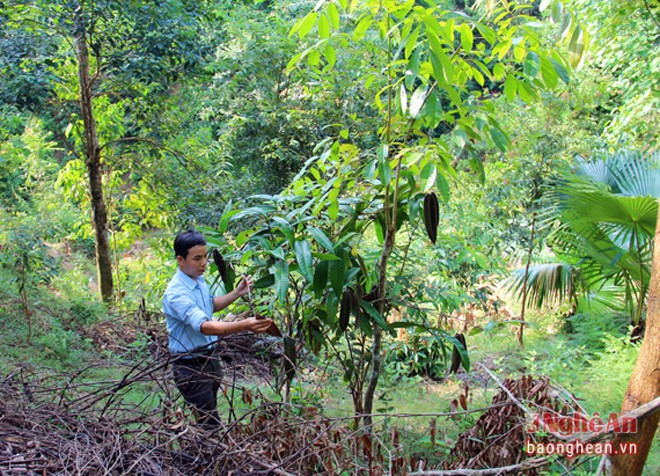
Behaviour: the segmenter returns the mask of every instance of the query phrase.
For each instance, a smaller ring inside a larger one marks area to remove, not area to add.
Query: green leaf
[[[338,216],[339,212],[339,204],[337,199],[331,201],[328,207],[327,214],[328,212],[328,217],[332,220],[336,220]]]
[[[483,163],[481,158],[477,156],[471,156],[469,161],[470,165],[473,169],[473,170],[478,176],[481,184],[485,183],[485,171]]]
[[[489,127],[489,133],[494,143],[502,152],[506,152],[508,142],[509,142],[507,137],[499,128],[495,127]]]
[[[536,89],[525,81],[518,81],[518,91],[521,97],[525,102],[529,103],[538,99],[538,95]]]
[[[433,53],[431,57],[433,69],[433,77],[441,84],[447,86],[452,84],[454,76],[453,69],[453,64],[436,38],[432,34],[429,38],[429,42],[431,46],[432,53]]]
[[[382,144],[378,149],[378,170],[380,179],[383,186],[387,185],[391,180],[392,171],[389,163],[389,159],[388,154],[389,148],[387,144]]]
[[[330,281],[334,292],[338,299],[342,294],[345,275],[345,264],[343,259],[335,261],[329,261],[329,268],[328,272]]]
[[[311,30],[314,26],[318,17],[318,13],[314,11],[311,11],[297,23],[294,26],[289,34],[289,37],[297,32],[300,39],[304,38]]]
[[[467,53],[471,52],[473,46],[474,38],[472,30],[469,24],[465,23],[460,26],[460,31],[461,43],[463,50]]]
[[[327,320],[331,323],[336,322],[338,307],[339,307],[339,298],[333,293],[329,293],[326,299],[326,304]]]
[[[314,227],[309,227],[308,230],[309,234],[315,239],[315,241],[329,252],[334,253],[334,247],[331,241],[323,231],[318,228]]]
[[[294,231],[290,223],[285,219],[281,217],[273,217],[273,221],[279,225],[279,229],[282,233],[291,246],[295,240]]]
[[[289,267],[287,262],[281,260],[276,262],[272,268],[275,280],[276,293],[279,301],[282,305],[286,303],[286,298],[289,285]]]
[[[339,28],[340,22],[340,17],[339,12],[336,6],[333,2],[329,2],[327,8],[327,13],[332,27],[336,29]]]
[[[517,88],[517,81],[513,75],[514,74],[507,74],[504,86],[504,92],[506,97],[508,101],[512,102],[515,100]]]
[[[433,129],[437,127],[442,119],[444,114],[442,107],[440,98],[437,95],[435,89],[429,93],[429,94],[425,104],[424,116],[427,126]]]
[[[437,170],[435,166],[432,162],[428,162],[422,170],[420,174],[420,189],[422,193],[426,193],[435,185],[437,173]]]
[[[384,330],[389,331],[390,327],[386,320],[380,313],[371,303],[367,301],[361,300],[360,303],[362,307],[369,316]]]
[[[358,24],[355,29],[353,35],[353,40],[356,41],[363,39],[367,31],[373,22],[371,16],[364,16]]]
[[[385,236],[384,227],[385,225],[382,216],[379,214],[374,221],[374,224],[376,236],[377,239],[379,244],[382,245],[384,241],[384,234]]]
[[[276,248],[267,250],[271,255],[278,259],[283,260],[285,259],[285,254],[283,249],[281,246]]]
[[[444,339],[450,341],[455,346],[459,353],[461,358],[461,362],[465,370],[468,371],[470,370],[470,361],[469,356],[467,350],[463,345],[457,338],[447,334],[442,333],[442,336]]]
[[[320,260],[331,261],[338,260],[340,259],[337,255],[329,253],[312,252],[312,256]]]
[[[486,41],[492,45],[494,45],[496,41],[496,34],[494,30],[488,26],[482,23],[477,23],[475,26],[479,31],[481,35]]]
[[[259,279],[253,283],[253,288],[258,289],[262,289],[267,288],[273,286],[275,282],[275,278],[273,274],[269,274]]]
[[[563,6],[561,2],[558,1],[554,3],[552,13],[553,22],[558,23],[559,21],[562,17],[563,10]]]
[[[539,6],[539,11],[541,12],[545,11],[553,0],[542,0]]]
[[[419,27],[416,27],[407,38],[405,44],[405,51],[404,49],[405,58],[408,59],[410,58],[412,53],[415,49],[418,43],[420,31]]]
[[[255,228],[251,228],[251,229],[244,230],[244,231],[238,234],[235,240],[236,244],[236,246],[241,247],[246,243],[257,230]]]
[[[417,118],[419,112],[424,104],[426,96],[426,86],[420,85],[413,93],[410,100],[410,105],[409,109],[410,117]]]
[[[493,76],[496,81],[499,81],[506,76],[506,70],[504,66],[500,63],[496,63],[493,68]]]
[[[372,284],[371,281],[371,277],[363,258],[360,254],[357,254],[356,257],[358,261],[363,279],[362,284],[364,289],[371,289]]]
[[[412,89],[419,75],[420,63],[420,55],[419,48],[413,51],[412,55],[409,60],[405,77],[405,81],[406,87]]]
[[[329,262],[327,261],[319,261],[316,266],[314,272],[314,279],[313,283],[314,291],[316,298],[319,299],[323,296],[324,290],[325,290],[328,278]]]
[[[399,100],[402,113],[404,116],[407,114],[408,106],[407,93],[404,82],[403,84],[402,82],[400,88]]]
[[[541,71],[543,78],[544,82],[549,89],[553,89],[557,86],[559,77],[557,72],[553,64],[549,59],[545,58],[540,58],[541,67]]]
[[[310,66],[318,66],[320,62],[321,55],[319,51],[315,49],[311,50],[307,56],[307,61]]]
[[[471,67],[470,70],[472,76],[479,85],[482,86],[485,84],[485,79],[481,72],[476,68]]]
[[[313,282],[313,261],[310,246],[307,240],[296,241],[294,248],[297,261],[300,268],[300,272],[309,282]]]
[[[250,217],[257,216],[266,216],[276,211],[276,207],[269,205],[260,205],[258,206],[250,207],[246,209],[242,210],[237,213],[232,213],[229,221],[234,221]]]
[[[450,198],[450,189],[449,184],[443,174],[437,174],[436,178],[436,182],[437,188],[441,194],[443,199],[443,203],[448,203]]]
[[[336,53],[334,48],[328,43],[325,48],[324,51],[324,57],[325,57],[329,67],[331,68],[335,66],[336,62]]]
[[[565,84],[568,84],[570,80],[570,76],[566,68],[558,61],[554,59],[550,59],[550,61],[552,65],[557,73],[557,74],[562,80]]]
[[[454,130],[454,142],[461,148],[463,148],[466,144],[468,140],[468,136],[467,132],[463,129],[462,128],[458,128]]]
[[[323,39],[330,37],[330,22],[327,15],[323,14],[319,16],[317,28],[318,28],[319,37]]]
[[[536,77],[540,68],[540,63],[538,55],[534,51],[529,51],[523,65],[523,71],[526,76],[532,79]]]
[[[570,31],[570,28],[573,23],[573,17],[570,12],[566,12],[563,16],[555,19],[555,23],[559,23],[559,19],[561,19],[560,29],[559,34],[563,38],[567,31]]]
[[[218,232],[222,234],[227,231],[229,222],[232,216],[237,214],[239,210],[232,210],[233,202],[230,200],[225,207],[222,215],[220,218],[218,228]]]
[[[581,33],[578,39],[573,48],[570,44],[569,47],[569,58],[571,66],[578,67],[583,59],[584,53],[587,50],[589,42],[589,35],[587,30],[580,27]]]

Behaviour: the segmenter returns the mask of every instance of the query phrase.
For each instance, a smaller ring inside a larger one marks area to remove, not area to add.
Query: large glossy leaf
[[[360,304],[365,311],[373,320],[380,327],[384,330],[390,331],[390,327],[386,320],[382,315],[370,302],[361,299]]]
[[[339,260],[331,261],[329,263],[328,275],[335,295],[339,298],[342,294],[343,287],[346,270],[345,264],[343,259]]]
[[[329,261],[319,261],[316,266],[314,272],[314,276],[313,285],[316,298],[319,299],[322,297],[327,284],[328,279]]]
[[[264,205],[255,206],[242,210],[237,213],[233,214],[230,219],[232,221],[258,216],[265,216],[270,214],[276,211],[276,207],[271,205],[264,204]]]
[[[310,246],[308,240],[300,240],[295,243],[294,248],[296,259],[298,263],[301,274],[306,278],[309,283],[313,282],[313,261]]]
[[[293,227],[290,222],[285,219],[281,217],[274,217],[273,220],[277,224],[279,229],[286,238],[289,243],[289,246],[293,244],[295,240]]]
[[[289,267],[287,261],[277,261],[272,268],[275,280],[276,293],[279,301],[282,305],[286,302],[286,297],[289,285]]]
[[[308,230],[309,234],[314,238],[316,242],[324,248],[330,253],[334,253],[334,247],[331,241],[323,231],[317,228],[313,227],[309,227]]]

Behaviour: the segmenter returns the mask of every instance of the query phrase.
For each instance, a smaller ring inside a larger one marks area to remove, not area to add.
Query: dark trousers
[[[221,424],[217,410],[217,395],[221,380],[221,370],[218,360],[213,355],[193,358],[180,358],[173,361],[172,367],[175,384],[187,403],[191,405],[197,412],[197,421],[202,425],[208,428],[215,428]]]

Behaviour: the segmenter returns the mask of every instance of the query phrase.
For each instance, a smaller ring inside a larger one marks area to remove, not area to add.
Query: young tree
[[[379,256],[371,262],[360,261],[349,278],[346,272],[350,262],[361,255],[359,239],[340,260],[331,259],[335,269],[332,292],[328,296],[327,321],[336,321],[338,299],[358,312],[357,325],[369,327],[370,355],[362,361],[371,372],[365,386],[360,385],[353,397],[356,413],[365,414],[365,424],[369,428],[382,362],[382,341],[390,289],[390,260],[397,245],[396,237],[403,224],[423,215],[431,241],[436,242],[438,205],[435,190],[447,201],[457,156],[483,175],[483,165],[473,144],[485,141],[504,151],[511,144],[497,117],[496,99],[501,95],[510,100],[534,101],[541,89],[556,87],[560,78],[567,82],[569,62],[559,51],[550,47],[531,6],[507,1],[479,2],[479,11],[455,12],[443,3],[386,0],[355,2],[332,0],[317,3],[315,8],[297,22],[291,32],[302,39],[316,32],[319,36],[290,61],[290,66],[305,62],[321,81],[327,80],[328,72],[342,59],[349,45],[359,44],[363,59],[361,69],[365,82],[365,94],[375,100],[369,105],[379,114],[380,124],[372,142],[361,142],[348,127],[341,129],[337,137],[327,143],[325,153],[309,162],[292,189],[302,195],[310,191],[306,186],[322,175],[313,166],[331,160],[336,174],[318,191],[319,199],[308,206],[335,222],[349,208],[347,219],[329,230],[331,253],[339,253],[337,242],[346,243],[349,237],[341,234],[358,223],[355,233],[364,233],[366,226],[372,226],[381,244]],[[575,39],[569,45],[570,59],[579,58],[587,35],[560,6],[553,9],[553,19],[572,25],[569,32],[565,27],[561,33]],[[308,281],[313,278],[311,254],[302,251],[308,247],[301,244],[299,267],[308,270]],[[358,280],[374,273],[374,289],[364,288]],[[347,313],[340,310],[340,328],[346,329]]]

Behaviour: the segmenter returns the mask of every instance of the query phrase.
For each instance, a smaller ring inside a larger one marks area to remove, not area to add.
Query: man
[[[188,230],[177,235],[174,242],[174,249],[178,268],[163,297],[163,310],[166,316],[166,323],[169,335],[169,349],[173,357],[173,371],[175,383],[187,403],[196,409],[199,423],[210,428],[218,426],[220,421],[217,411],[217,392],[220,386],[221,374],[218,359],[212,356],[214,346],[220,336],[246,331],[258,333],[264,332],[270,327],[272,320],[252,317],[241,321],[225,322],[213,319],[213,313],[224,309],[241,297],[249,293],[252,286],[252,277],[244,276],[233,291],[220,297],[212,296],[203,276],[208,262],[206,241],[203,235],[195,230]]]

